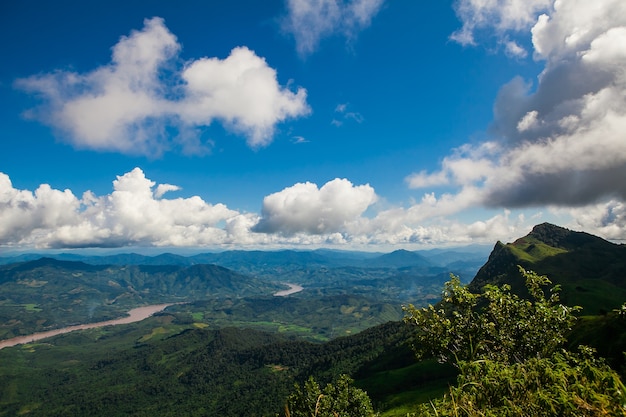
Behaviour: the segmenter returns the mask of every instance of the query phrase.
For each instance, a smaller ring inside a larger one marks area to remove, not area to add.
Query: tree
[[[592,348],[581,347],[577,354],[560,349],[575,320],[574,312],[578,309],[558,304],[558,285],[552,288],[547,298],[542,288],[550,283],[548,278],[519,268],[525,278],[529,296],[528,300],[511,293],[509,285],[500,287],[489,285],[480,294],[472,293],[454,276],[446,283],[442,301],[438,306],[419,309],[412,306],[405,307],[405,321],[418,327],[413,346],[419,358],[430,353],[442,361],[453,362],[460,370],[457,387],[451,387],[449,395],[421,408],[418,415],[453,416],[625,416],[626,390],[616,373],[601,360],[594,358]]]
[[[330,383],[322,390],[313,377],[309,377],[302,387],[296,383],[294,392],[289,396],[285,411],[286,417],[369,417],[375,415],[372,406],[371,401],[366,392],[352,385],[353,381],[348,375],[341,375],[334,384]]]
[[[531,357],[546,357],[566,341],[565,335],[572,327],[576,319],[573,313],[579,309],[558,304],[558,286],[552,287],[550,297],[546,297],[542,287],[550,284],[548,278],[519,267],[526,280],[530,299],[525,299],[511,293],[511,288],[508,284],[501,287],[486,285],[483,293],[476,294],[469,291],[468,287],[461,284],[458,277],[451,275],[451,280],[445,284],[442,300],[436,307],[418,309],[411,305],[405,308],[405,322],[415,325],[418,329],[414,343],[414,348],[419,357],[430,354],[435,355],[440,361],[457,363],[464,360],[488,359],[506,363],[521,362]]]

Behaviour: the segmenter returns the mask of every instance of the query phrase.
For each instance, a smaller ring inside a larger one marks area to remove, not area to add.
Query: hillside
[[[38,260],[0,266],[0,339],[80,323],[101,321],[119,317],[132,307],[154,303],[190,301],[220,297],[240,297],[254,295],[269,295],[284,287],[240,274],[222,267],[213,265],[175,266],[134,266],[90,265],[82,262],[62,261],[49,258],[43,258]]]
[[[400,305],[411,302],[420,306],[435,301],[450,272],[469,278],[474,274],[484,256],[479,253],[460,261],[456,253],[438,252],[440,262],[436,265],[418,253],[401,250],[386,254],[332,251],[231,251],[184,256],[165,253],[157,256],[147,256],[131,253],[98,257],[73,254],[62,254],[26,261],[32,255],[24,254],[17,257],[23,261],[0,265],[0,339],[81,323],[101,321],[120,317],[131,308],[143,305],[185,301],[187,313],[206,322],[224,325],[247,325],[266,330],[279,329],[313,339],[323,340],[356,332],[389,320],[399,320],[402,316]],[[305,290],[284,300],[277,300],[271,294],[286,287],[285,282],[301,285]],[[445,265],[446,258],[453,266]]]
[[[399,321],[400,304],[392,294],[434,304],[451,269],[436,265],[435,259],[474,263],[472,253],[415,253],[399,251],[386,255],[375,254],[361,260],[361,266],[319,265],[323,252],[310,257],[299,254],[274,254],[264,259],[261,253],[230,254],[232,261],[240,255],[247,257],[258,271],[279,271],[279,256],[291,258],[291,270],[280,277],[294,277],[294,282],[307,283],[304,291],[284,298],[270,295],[278,285],[213,265],[147,265],[111,266],[45,259],[0,267],[0,309],[19,306],[21,318],[39,317],[50,297],[68,311],[84,312],[86,296],[104,300],[118,299],[110,307],[165,298],[194,300],[138,323],[71,333],[40,342],[0,350],[0,416],[22,414],[33,416],[200,415],[205,416],[278,415],[293,384],[312,375],[323,384],[347,372],[369,393],[382,416],[405,416],[415,410],[415,405],[443,395],[457,372],[434,361],[416,361],[410,347],[411,329]],[[511,284],[516,291],[523,289],[516,264],[546,275],[563,287],[563,302],[583,305],[585,315],[571,336],[572,344],[585,343],[595,347],[618,371],[624,365],[622,352],[626,349],[626,323],[616,314],[594,315],[621,305],[626,299],[624,276],[625,248],[586,233],[574,232],[548,223],[536,226],[530,234],[507,244],[499,242],[470,285],[475,291],[488,283]],[[40,298],[17,298],[27,293]],[[8,301],[7,293],[20,302]]]
[[[248,329],[229,328],[215,329],[185,328],[174,315],[164,313],[136,325],[86,331],[56,337],[50,342],[0,350],[0,373],[3,383],[0,387],[0,416],[16,415],[28,409],[31,416],[71,415],[76,416],[120,416],[125,415],[158,416],[234,416],[275,415],[282,411],[284,400],[296,381],[301,382],[312,374],[320,381],[328,382],[342,373],[356,374],[361,369],[372,366],[387,352],[396,352],[396,361],[410,353],[404,344],[408,336],[406,327],[397,322],[375,327],[352,337],[340,338],[324,344],[288,339],[280,335]],[[420,383],[420,375],[406,381],[412,385]]]
[[[507,244],[497,243],[484,266],[479,270],[469,287],[474,291],[479,291],[484,285],[508,283],[512,286],[514,291],[523,292],[524,286],[517,265],[547,276],[554,283],[562,286],[561,299],[564,304],[582,306],[584,314],[597,314],[617,308],[626,300],[626,246],[612,243],[588,233],[571,231],[567,229],[547,223],[543,223],[534,227],[528,235]]]

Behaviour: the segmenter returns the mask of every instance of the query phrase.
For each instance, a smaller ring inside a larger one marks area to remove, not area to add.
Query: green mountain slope
[[[129,309],[140,305],[198,300],[219,297],[240,297],[254,295],[270,295],[283,286],[258,280],[215,265],[174,266],[135,266],[91,265],[80,262],[62,261],[46,258],[34,261],[0,266],[0,338],[7,338],[79,323],[102,321],[122,316]]]
[[[55,337],[52,344],[41,343],[0,350],[0,415],[7,416],[22,414],[32,416],[155,416],[274,416],[282,411],[284,402],[294,383],[313,375],[320,381],[329,382],[341,373],[355,374],[358,370],[376,361],[384,352],[400,350],[407,337],[406,327],[397,322],[375,327],[352,337],[340,338],[324,344],[288,339],[279,335],[242,328],[205,329],[181,328],[170,314],[162,314],[138,324],[105,329],[97,329]]]
[[[381,317],[394,320],[398,311],[389,304],[342,292],[348,288],[357,293],[363,288],[386,288],[390,292],[411,291],[434,294],[435,279],[418,281],[414,267],[384,268],[329,267],[300,270],[298,276],[311,284],[302,292],[286,298],[272,297],[270,285],[212,265],[110,267],[42,260],[32,264],[14,264],[0,270],[0,306],[21,303],[21,318],[36,317],[49,296],[73,311],[85,313],[85,301],[75,302],[82,294],[112,300],[111,309],[128,301],[151,302],[153,296],[166,294],[173,299],[199,296],[198,301],[175,307],[139,323],[67,334],[45,341],[0,350],[0,416],[24,415],[33,416],[71,415],[80,416],[154,415],[245,416],[280,414],[286,396],[296,381],[302,381],[312,374],[322,384],[345,372],[355,377],[357,385],[367,390],[384,416],[405,416],[415,411],[415,404],[440,396],[454,379],[455,371],[430,361],[417,363],[407,343],[411,330],[398,320],[371,327]],[[562,302],[583,305],[585,316],[570,340],[596,346],[601,354],[613,360],[621,358],[626,342],[626,323],[616,314],[590,316],[616,307],[626,301],[625,248],[593,236],[542,223],[528,235],[509,244],[498,243],[470,285],[476,290],[488,283],[510,283],[517,291],[523,288],[516,265],[545,274],[563,287]],[[344,318],[363,322],[369,329],[320,344],[293,335],[303,335],[302,329],[323,328],[327,338],[342,334],[332,328]],[[400,252],[390,258],[400,266],[414,258],[412,254]],[[7,300],[3,285],[10,285],[13,299]],[[60,290],[56,295],[46,289],[53,284]],[[255,253],[259,268],[263,267],[261,254]],[[17,299],[27,293],[38,297]]]
[[[479,290],[486,284],[496,284],[509,283],[514,291],[523,292],[524,285],[517,264],[546,276],[555,284],[562,285],[561,299],[564,304],[581,306],[585,315],[603,313],[618,307],[626,300],[626,246],[614,244],[598,237],[582,232],[576,232],[551,224],[546,223],[535,226],[528,235],[508,244],[497,242],[487,262],[479,271],[470,285],[473,291]]]

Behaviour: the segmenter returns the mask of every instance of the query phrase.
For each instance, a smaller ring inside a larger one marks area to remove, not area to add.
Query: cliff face
[[[614,244],[591,234],[573,231],[547,223],[543,223],[534,227],[528,235],[508,244],[497,242],[488,260],[478,272],[470,284],[471,291],[479,291],[487,284],[501,285],[505,283],[509,284],[515,293],[526,296],[525,284],[518,270],[518,265],[546,276],[555,284],[562,286],[561,298],[562,302],[569,305],[579,305],[583,307],[583,314],[594,314],[616,308],[626,301],[626,246]]]

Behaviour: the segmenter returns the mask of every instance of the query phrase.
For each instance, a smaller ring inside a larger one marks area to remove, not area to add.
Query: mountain
[[[573,231],[547,223],[536,225],[529,234],[510,243],[497,242],[485,265],[479,270],[469,287],[474,291],[478,291],[486,284],[500,284],[509,283],[514,291],[524,293],[525,285],[518,270],[517,265],[546,276],[555,284],[562,286],[561,300],[564,304],[582,306],[584,314],[596,314],[609,311],[620,306],[626,299],[626,246],[612,243],[591,234]]]
[[[492,246],[482,245],[472,245],[462,248],[440,249],[435,249],[416,251],[419,254],[435,265],[444,266],[455,264],[474,264],[479,263],[478,267],[482,266],[485,262],[492,249]]]
[[[426,258],[414,252],[401,249],[374,258],[362,261],[363,264],[372,267],[386,267],[399,268],[412,266],[427,267],[433,265]]]
[[[0,266],[0,285],[21,285],[32,289],[43,288],[48,298],[63,293],[64,289],[81,287],[81,292],[99,288],[113,294],[123,291],[130,291],[140,299],[145,298],[150,302],[157,298],[161,299],[192,298],[202,298],[218,295],[237,295],[270,294],[282,287],[246,276],[220,266],[208,264],[187,266],[171,265],[130,265],[126,266],[110,265],[93,265],[82,262],[66,261],[49,258],[42,258],[34,261]],[[8,289],[3,289],[2,293],[9,294]],[[37,292],[33,290],[31,295],[36,296]]]
[[[71,253],[28,253],[0,256],[0,265],[27,261],[48,257],[60,260],[79,261],[95,265],[175,265],[188,266],[196,264],[215,264],[232,269],[247,266],[251,269],[258,269],[276,267],[288,268],[292,267],[313,267],[317,266],[332,267],[352,266],[391,267],[424,265],[429,262],[438,266],[442,266],[459,261],[484,261],[489,253],[484,247],[471,245],[466,247],[450,249],[434,249],[414,252],[403,250],[399,250],[386,254],[375,252],[367,252],[321,249],[310,251],[281,250],[277,251],[243,250],[235,250],[220,252],[208,252],[189,256],[167,253],[151,256],[134,253],[124,253],[100,256]]]
[[[272,297],[264,283],[215,265],[182,265],[105,266],[46,259],[0,267],[0,313],[7,304],[23,308],[20,319],[36,318],[47,296],[56,296],[45,289],[55,283],[65,316],[80,309],[86,294],[91,296],[123,294],[112,306],[140,296],[144,301],[155,294],[186,297],[201,296],[199,300],[175,307],[136,324],[66,334],[38,343],[0,350],[0,416],[24,413],[35,416],[70,415],[100,416],[125,415],[278,415],[294,382],[303,382],[310,374],[323,384],[343,373],[351,374],[359,387],[366,389],[383,415],[406,415],[418,404],[447,393],[457,371],[431,361],[416,362],[407,342],[413,329],[396,320],[323,343],[313,343],[288,332],[292,327],[314,333],[317,325],[333,330],[344,319],[366,321],[397,314],[387,303],[372,303],[357,293],[379,294],[384,287],[390,294],[406,291],[432,295],[430,302],[441,294],[441,276],[454,271],[449,265],[473,262],[471,256],[452,254],[443,267],[430,260],[430,264],[415,264],[428,254],[403,251],[352,258],[361,266],[321,267],[315,264],[325,253],[315,252],[313,256],[280,251],[269,255],[261,253],[233,253],[218,255],[247,260],[260,270],[280,271],[280,256],[290,260],[292,266],[305,290],[290,298]],[[562,287],[562,302],[583,305],[585,311],[570,339],[593,346],[616,369],[624,369],[623,354],[626,348],[626,322],[617,313],[589,316],[604,309],[608,311],[626,300],[625,247],[585,233],[576,232],[544,223],[513,243],[497,242],[489,258],[470,283],[475,291],[487,284],[511,284],[516,292],[525,288],[516,268],[518,264],[547,276]],[[419,276],[415,270],[438,270],[438,276]],[[227,296],[210,299],[209,285]],[[18,298],[23,292],[38,298]],[[274,328],[272,334],[258,330]],[[13,285],[11,293],[4,285]]]
[[[119,317],[129,309],[141,305],[171,302],[187,302],[218,297],[239,297],[255,295],[269,295],[284,287],[280,285],[266,282],[214,265],[194,265],[189,267],[174,265],[142,265],[136,266],[92,265],[81,262],[42,258],[37,260],[0,266],[0,339],[78,323],[101,321]]]

